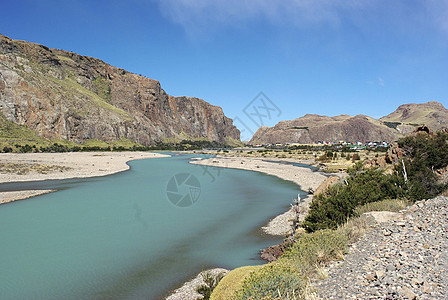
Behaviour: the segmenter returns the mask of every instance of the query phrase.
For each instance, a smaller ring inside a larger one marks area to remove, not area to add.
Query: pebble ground
[[[325,299],[448,299],[448,197],[441,196],[434,199],[420,201],[404,210],[402,218],[377,225],[350,248],[349,252],[344,261],[335,264],[328,269],[328,278],[314,283],[318,298]]]

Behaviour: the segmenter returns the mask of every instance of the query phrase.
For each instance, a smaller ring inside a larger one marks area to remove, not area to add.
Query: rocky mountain
[[[240,134],[230,118],[226,117],[220,107],[211,105],[203,100],[191,97],[172,97],[165,92],[158,81],[134,74],[108,64],[98,59],[23,41],[13,40],[0,34],[0,112],[8,121],[27,126],[41,136],[48,138],[60,138],[82,143],[88,139],[97,139],[111,141],[124,138],[147,146],[158,141],[177,141],[185,139],[204,139],[225,143],[239,141]]]
[[[448,124],[448,110],[441,103],[434,101],[420,104],[405,104],[400,106],[392,113],[379,119],[386,124],[390,124],[396,127],[401,133],[408,133],[414,129],[416,124],[421,125],[425,125],[434,130],[439,130],[445,128]]]
[[[273,127],[262,127],[255,133],[250,142],[253,144],[262,143],[303,143],[308,144],[323,141],[331,142],[334,141],[360,142],[373,141],[391,141],[395,139],[396,135],[396,130],[387,126],[375,119],[362,115],[353,116],[343,115],[332,117],[308,114],[300,118],[290,121],[284,121],[280,122]]]
[[[253,144],[278,143],[316,143],[320,141],[326,141],[330,142],[337,141],[357,142],[378,141],[393,141],[398,139],[399,137],[412,131],[419,125],[425,125],[437,130],[448,126],[448,110],[440,103],[434,101],[421,104],[408,104],[402,105],[394,112],[378,120],[367,116],[361,115],[353,116],[343,115],[332,117],[308,114],[300,118],[290,121],[284,121],[280,122],[273,127],[262,127],[255,133],[250,142]]]

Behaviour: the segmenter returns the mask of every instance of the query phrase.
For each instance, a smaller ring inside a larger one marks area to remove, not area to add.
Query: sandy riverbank
[[[127,162],[133,160],[150,158],[169,157],[169,155],[149,152],[73,152],[69,153],[26,153],[22,154],[12,153],[4,153],[0,154],[0,183],[33,181],[40,180],[58,179],[79,178],[102,176],[124,171],[129,169]],[[0,192],[0,204],[27,198],[50,192],[52,192],[47,190],[37,190],[32,191],[8,192]]]
[[[263,159],[269,160],[282,161],[281,159],[262,158],[228,157],[224,157],[218,156],[218,157],[200,160],[194,160],[189,163],[217,167],[221,167],[241,169],[260,172],[293,182],[299,186],[301,190],[307,191],[310,189],[315,190],[327,177],[320,173],[307,168],[274,162],[268,162]],[[291,227],[290,220],[294,214],[291,210],[270,220],[268,224],[262,228],[267,233],[273,235],[284,235],[288,233]],[[301,204],[300,210],[303,212],[300,216],[302,220],[306,216],[312,197],[307,197]],[[302,161],[288,159],[284,161],[299,163],[311,163]]]

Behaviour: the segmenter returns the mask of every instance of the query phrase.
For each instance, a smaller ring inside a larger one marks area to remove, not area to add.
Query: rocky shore
[[[404,210],[398,216],[389,221],[377,225],[356,243],[352,245],[344,261],[335,264],[328,269],[328,278],[314,283],[318,298],[323,299],[447,299],[448,291],[448,197],[439,196],[437,198],[418,202]]]
[[[211,270],[204,271],[199,274],[194,278],[186,283],[181,287],[175,290],[171,295],[166,298],[166,300],[195,300],[203,296],[196,291],[201,286],[205,284],[204,278],[204,274],[207,273],[211,276],[215,277],[221,274],[225,275],[230,271],[225,269],[220,268],[210,269]]]

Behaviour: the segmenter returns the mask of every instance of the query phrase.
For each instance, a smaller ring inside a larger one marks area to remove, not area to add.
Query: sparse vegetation
[[[25,163],[0,163],[0,172],[3,173],[19,174],[22,175],[27,174],[31,172],[36,172],[42,174],[46,174],[50,172],[58,171],[62,172],[66,170],[70,170],[70,168],[62,166],[54,165],[29,164]]]
[[[97,91],[98,96],[103,99],[108,103],[110,103],[111,99],[111,88],[106,79],[100,76],[96,78],[92,81]]]
[[[210,299],[210,297],[213,291],[224,276],[223,272],[216,275],[217,276],[214,275],[210,272],[203,272],[202,275],[202,279],[203,277],[204,284],[198,287],[196,291],[200,294],[202,295],[202,297],[197,299],[206,299],[204,300]]]
[[[278,299],[278,298],[282,299],[296,294],[299,295],[303,293],[307,285],[307,279],[297,274],[292,267],[285,264],[277,263],[273,263],[265,266],[258,271],[253,272],[243,281],[242,288],[235,293],[234,299],[240,300],[247,299]]]
[[[355,216],[359,216],[363,214],[364,213],[374,211],[387,211],[396,212],[401,210],[407,207],[410,203],[408,200],[404,199],[386,199],[380,201],[368,203],[364,205],[356,207],[354,213]]]
[[[116,113],[124,120],[132,120],[132,119],[127,112],[108,103],[105,95],[100,95],[108,92],[104,90],[104,86],[100,87],[101,92],[97,94],[90,90],[84,87],[69,76],[62,79],[57,79],[52,77],[48,77],[56,84],[62,86],[64,91],[75,95],[79,95],[83,96],[90,101],[85,104],[95,109],[99,108],[111,111]]]
[[[240,289],[235,293],[235,299],[303,299],[305,295],[310,294],[309,278],[320,278],[324,275],[323,268],[329,261],[342,259],[347,247],[347,237],[343,235],[342,231],[328,230],[324,230],[309,234],[301,234],[297,236],[297,241],[290,247],[286,251],[276,262],[266,265],[247,276],[243,282]]]
[[[390,128],[397,129],[398,126],[402,124],[401,122],[386,122],[388,121],[384,122],[383,123]]]

